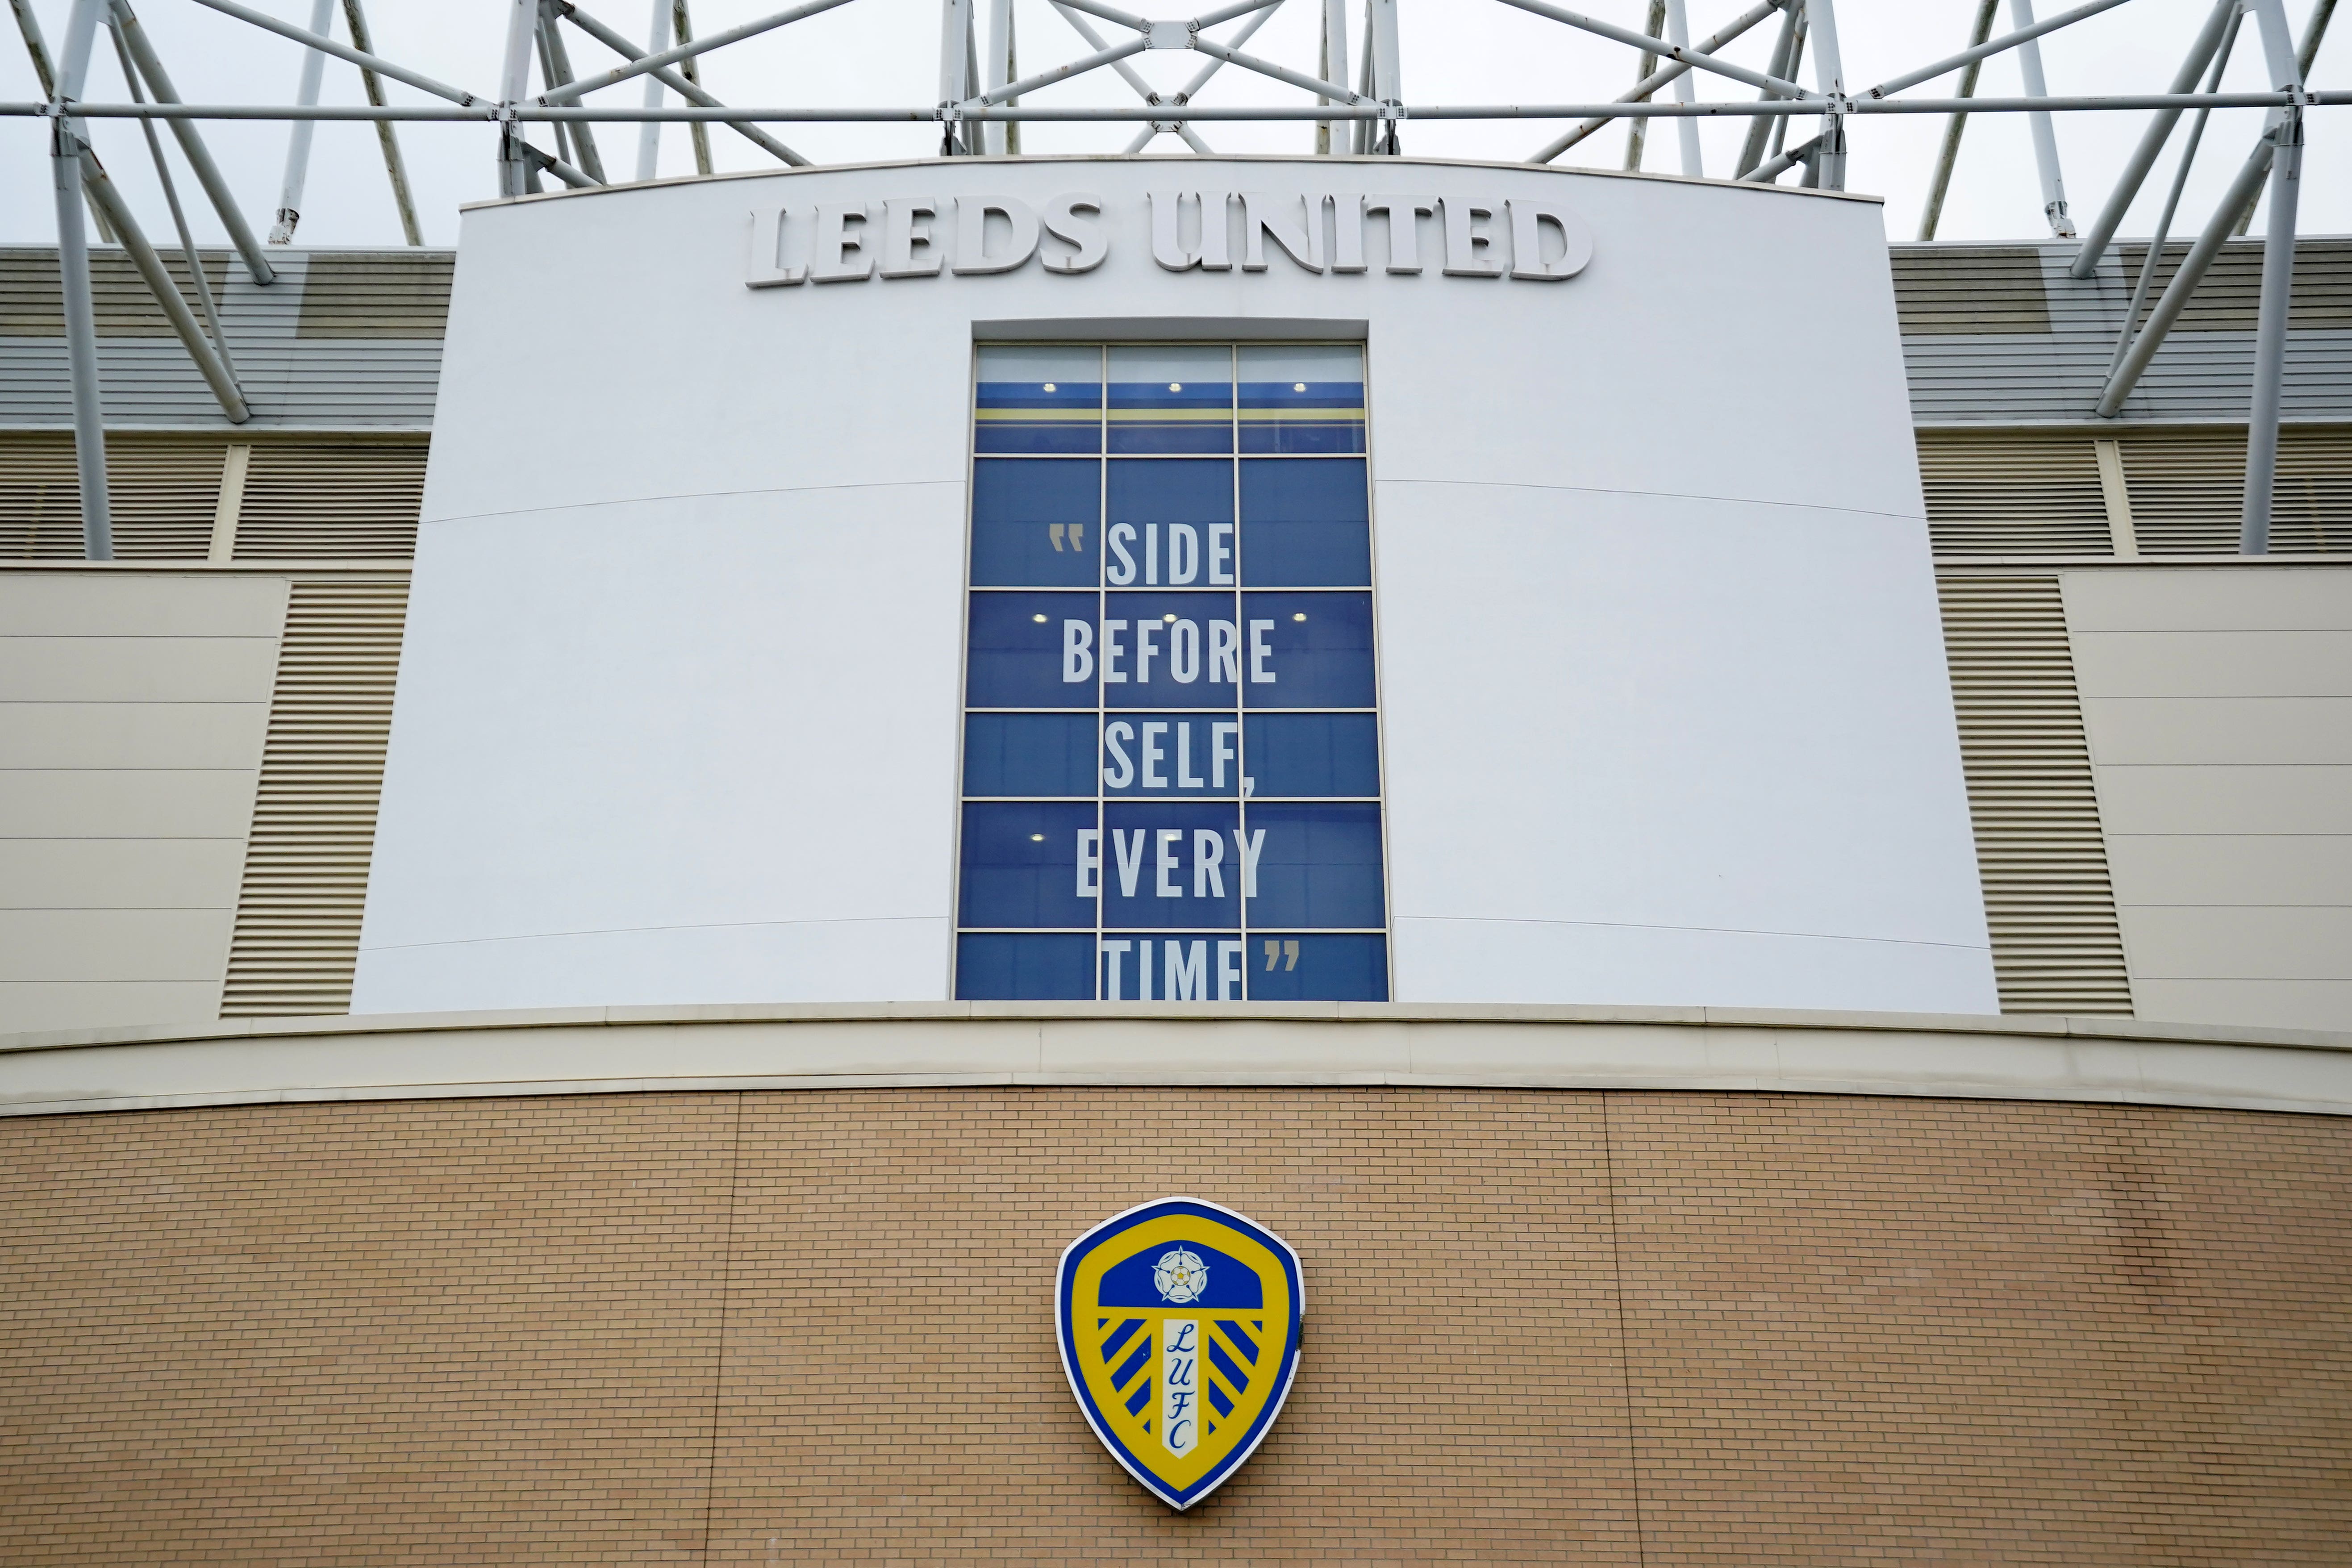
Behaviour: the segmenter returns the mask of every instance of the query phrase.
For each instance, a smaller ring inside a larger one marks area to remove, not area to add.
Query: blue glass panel
[[[1081,856],[1091,855],[1097,808],[1091,804],[976,803],[964,805],[961,848],[961,869],[959,924],[968,927],[1093,927],[1096,899],[1077,893]]]
[[[1231,593],[1108,593],[1100,644],[1104,703],[1108,708],[1231,708],[1236,705],[1235,681],[1241,669],[1241,634]]]
[[[1230,460],[1170,459],[1163,461],[1113,461],[1108,477],[1105,519],[1108,549],[1106,581],[1112,586],[1232,586],[1234,581],[1234,470]]]
[[[969,595],[971,605],[967,667],[967,706],[978,708],[1095,708],[1094,650],[1097,601],[1093,594],[975,593]]]
[[[981,350],[976,396],[974,449],[979,452],[1091,453],[1101,451],[1101,374],[1099,351],[1079,347],[991,347]]]
[[[1255,894],[1250,902],[1250,923],[1255,927],[1376,928],[1385,924],[1379,805],[1251,805],[1245,831],[1256,849]]]
[[[1244,704],[1252,708],[1370,708],[1376,693],[1370,594],[1349,593],[1257,593],[1243,595]]]
[[[1245,994],[1244,945],[1238,930],[1217,931],[1107,931],[1101,942],[1099,974],[1104,1000],[1242,1002]]]
[[[1095,793],[1096,719],[1088,713],[979,713],[967,716],[963,769],[963,794],[982,796],[1092,796]]]
[[[1097,585],[1101,466],[1097,460],[982,458],[974,460],[971,581],[975,585],[1093,587]]]
[[[1385,937],[1368,934],[1320,935],[1252,931],[1248,943],[1248,988],[1251,1000],[1388,1001]]]
[[[1366,463],[1358,458],[1327,460],[1244,460],[1240,465],[1243,577],[1249,586],[1369,587],[1371,566]]]
[[[1092,935],[967,934],[958,937],[956,992],[957,1000],[1090,1000],[1094,998],[1091,956],[1095,943]]]
[[[1105,926],[1153,928],[1238,927],[1241,883],[1234,806],[1208,804],[1164,805],[1116,801],[1106,805],[1100,881],[1105,900]]]
[[[1108,450],[1117,453],[1207,453],[1233,451],[1232,377],[1230,350],[1221,347],[1111,348],[1108,396]]]
[[[1236,797],[1241,775],[1240,723],[1236,715],[1229,710],[1211,713],[1136,712],[1108,718],[1104,723],[1101,770],[1103,792],[1109,796],[1149,799]]]
[[[1246,722],[1246,756],[1255,798],[1294,796],[1370,796],[1379,794],[1377,719],[1370,713],[1258,713],[1250,714]]]
[[[1239,352],[1240,450],[1262,453],[1363,453],[1365,403],[1361,352],[1354,345],[1242,347]]]

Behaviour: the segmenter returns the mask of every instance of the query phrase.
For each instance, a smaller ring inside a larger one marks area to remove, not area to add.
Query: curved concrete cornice
[[[0,1114],[28,1115],[275,1102],[688,1090],[1033,1085],[1284,1086],[1674,1089],[1984,1098],[2352,1114],[2352,1035],[2079,1018],[1953,1016],[1713,1009],[1385,1005],[997,1004],[635,1007],[240,1021],[202,1027],[121,1029],[0,1037]]]

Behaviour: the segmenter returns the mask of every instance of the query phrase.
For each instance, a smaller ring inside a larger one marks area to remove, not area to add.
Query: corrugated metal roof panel
[[[2116,247],[2087,279],[2068,274],[2077,247],[2052,241],[2030,247],[1896,244],[1890,249],[1915,417],[1920,426],[2097,422],[2096,411],[2146,244]],[[2252,318],[2259,291],[2260,240],[2230,242],[2114,423],[2226,422],[2245,419],[2252,363]],[[2310,420],[2352,418],[2352,240],[2322,238],[2299,241],[2284,394],[2285,417]],[[2018,258],[2029,252],[2038,258],[2045,330],[2020,331],[2017,323],[2029,314]],[[1971,287],[1985,289],[1990,307],[1979,316],[1992,331],[1966,332],[1966,297]],[[2167,246],[2165,280],[2188,247]]]
[[[274,256],[279,280],[258,288],[228,251],[199,252],[218,289],[225,335],[254,417],[245,428],[429,428],[437,386],[452,252],[328,252],[289,249]],[[98,348],[109,425],[228,430],[218,405],[120,251],[94,250],[94,281],[119,266],[136,297],[110,307],[120,330],[102,336]],[[69,388],[62,331],[43,326],[52,314],[60,320],[53,247],[0,247],[0,427],[66,427],[71,423]],[[152,315],[153,332],[142,326],[142,309]],[[315,271],[320,300],[309,300]]]

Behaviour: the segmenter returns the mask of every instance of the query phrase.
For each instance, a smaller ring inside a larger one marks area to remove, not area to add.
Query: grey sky
[[[1488,0],[1400,0],[1407,100],[1423,102],[1574,101],[1612,99],[1633,79],[1634,52]],[[842,8],[708,57],[705,82],[725,100],[744,104],[916,105],[936,98],[938,0],[856,0]],[[2161,91],[2211,0],[2133,0],[2043,41],[2046,77],[2053,93]],[[187,100],[289,103],[301,61],[299,47],[183,0],[145,0],[140,14]],[[2026,121],[2019,115],[1973,118],[1940,233],[1943,238],[2026,238],[2045,233]],[[372,0],[368,15],[379,51],[442,79],[492,96],[501,48],[503,7],[486,0]],[[371,126],[331,123],[319,127],[299,240],[325,245],[397,245],[400,234]],[[1973,0],[1843,0],[1838,11],[1849,82],[1865,83],[1953,52],[1965,42]],[[457,205],[494,195],[493,133],[487,126],[408,125],[400,128],[428,244],[455,242]],[[1856,121],[1848,188],[1886,196],[1889,237],[1912,237],[1943,120],[1906,115]],[[0,126],[0,240],[46,243],[54,237],[44,123],[18,118]],[[2060,116],[2056,129],[2069,195],[2078,216],[2096,211],[2147,117],[2133,112]],[[2352,177],[2345,153],[2352,108],[2311,112],[2301,218],[2307,235],[2352,230]],[[285,124],[212,122],[205,132],[258,230],[275,207],[288,133]],[[1523,159],[1560,129],[1551,122],[1417,122],[1403,128],[1407,153],[1475,158]],[[919,155],[936,149],[937,131],[924,126],[792,125],[771,129],[818,162]],[[2259,110],[2216,113],[2175,231],[2200,225],[2259,131]],[[170,231],[139,129],[130,121],[97,121],[93,134],[101,156],[160,240]],[[1016,29],[1024,72],[1074,58],[1089,48],[1043,0],[1016,0]],[[1318,49],[1315,0],[1290,0],[1250,43],[1251,51],[1311,71]],[[1132,125],[1024,127],[1027,152],[1118,151],[1134,132]],[[1220,152],[1307,151],[1312,126],[1202,126]],[[1203,103],[1296,103],[1304,93],[1227,67],[1201,97]],[[1130,103],[1133,94],[1108,70],[1034,95],[1035,103]],[[705,34],[775,10],[779,0],[696,0],[694,26]],[[1728,174],[1746,122],[1702,124],[1706,173]],[[0,99],[23,102],[39,95],[22,49],[0,46]],[[2251,19],[2223,85],[2252,91],[2267,86]],[[2331,37],[2313,75],[2315,88],[2352,85],[2351,39]],[[773,167],[772,157],[717,126],[712,149],[720,169]],[[648,0],[593,0],[598,19],[633,37],[646,30]],[[1203,63],[1203,56],[1145,56],[1135,62],[1154,85],[1176,86]],[[1614,126],[1573,150],[1565,162],[1619,167],[1625,133]],[[1688,0],[1692,35],[1704,37],[1745,8],[1748,0]],[[2126,235],[2148,230],[2173,163],[2169,153],[2124,226]],[[624,176],[635,164],[634,126],[599,130],[607,166]],[[1680,172],[1673,122],[1653,121],[1646,167]],[[329,61],[323,101],[363,102],[355,68]],[[1639,29],[1646,0],[1584,0],[1589,14]],[[88,96],[116,100],[124,89],[103,37]],[[665,129],[661,173],[692,172],[686,128]],[[1979,92],[2021,92],[2014,55],[1989,61]],[[1725,53],[1759,68],[1770,48],[1769,23]],[[203,242],[223,237],[172,153]],[[64,33],[68,0],[35,0],[53,48]],[[573,64],[583,72],[613,63],[605,50],[572,32]],[[248,0],[299,24],[308,18],[302,0]],[[1735,83],[1702,79],[1702,98],[1748,97]],[[2287,0],[2298,35],[2313,0]],[[642,85],[633,80],[607,96],[635,104]],[[422,101],[422,95],[393,83],[394,101]],[[1914,92],[1948,92],[1952,78]]]

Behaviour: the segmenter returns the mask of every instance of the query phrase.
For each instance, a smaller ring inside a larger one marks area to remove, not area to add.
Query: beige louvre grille
[[[343,252],[321,251],[309,256],[297,331],[299,338],[347,338],[438,339],[444,336],[454,270],[453,252]]]
[[[1934,552],[1939,556],[2062,554],[2105,554],[2110,551],[2111,532],[2094,441],[2090,435],[2009,431],[1983,432],[1928,430],[1917,434],[1919,462]]]
[[[62,296],[57,251],[47,248],[0,251],[0,336],[60,338],[65,334]],[[96,336],[102,338],[172,338],[176,334],[170,319],[127,253],[101,247],[89,256]],[[183,252],[161,249],[158,255],[192,310],[196,307],[191,272]],[[215,300],[225,294],[228,280],[228,252],[198,251]]]
[[[205,559],[214,524],[226,440],[206,436],[115,435],[106,440],[115,555],[120,559]],[[0,433],[0,559],[80,559],[83,553],[80,503],[73,437],[62,432]]]
[[[261,443],[254,447],[236,541],[235,558],[240,561],[311,559],[403,559],[414,556],[427,448],[423,440],[332,444],[315,442]]]
[[[2048,334],[2051,325],[2040,251],[2031,247],[1895,246],[1889,250],[1901,332],[1906,337],[1996,334]]]
[[[341,1013],[348,1009],[379,802],[407,595],[406,580],[296,581],[290,594],[222,1005],[224,1017]]]
[[[2119,443],[2142,553],[2233,553],[2239,549],[2245,476],[2245,433],[2242,428],[2152,432],[2125,435]],[[2352,426],[2289,426],[2282,428],[2270,541],[2273,552],[2352,552]]]
[[[1993,577],[1946,576],[1939,581],[1947,650],[2001,1007],[2009,1013],[2129,1015],[2132,1002],[2057,577],[2053,575]]]
[[[2173,330],[2184,333],[2253,331],[2258,318],[2263,240],[2251,238],[2225,243],[2179,316]],[[2329,330],[2352,325],[2352,243],[2338,239],[2306,239],[2297,241],[2289,310],[2290,331]],[[2160,298],[2191,247],[2191,241],[2168,243],[2148,291],[2150,300]],[[2146,242],[2117,245],[2122,278],[2136,284],[2148,250]]]

